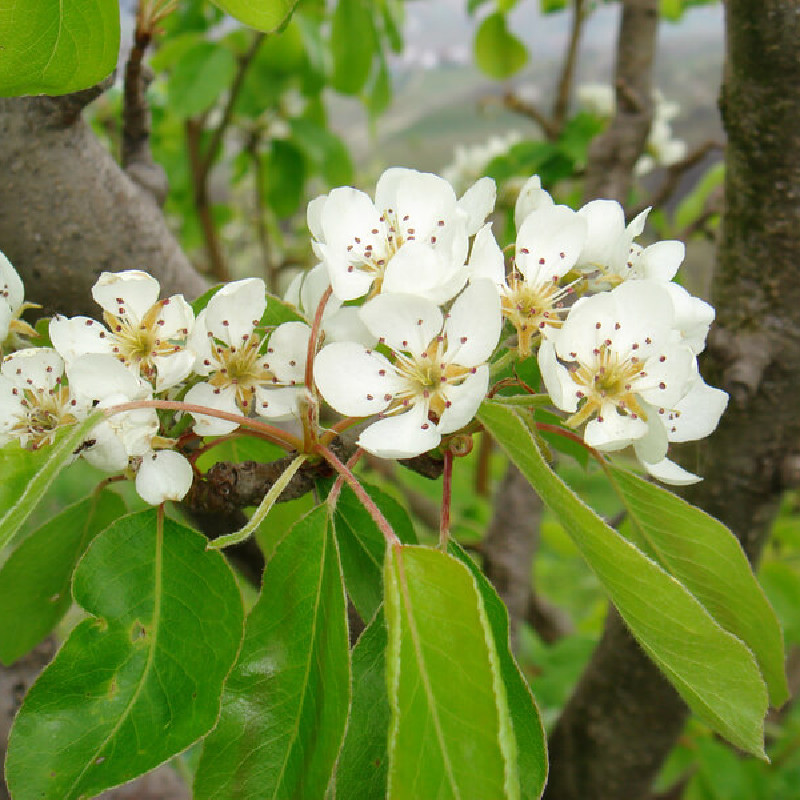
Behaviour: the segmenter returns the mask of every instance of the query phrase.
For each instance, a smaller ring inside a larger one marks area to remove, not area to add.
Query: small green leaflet
[[[344,589],[336,544],[326,503],[313,509],[290,530],[267,565],[261,595],[249,616],[240,657],[226,684],[221,716],[215,729],[206,741],[194,784],[195,800],[228,800],[324,798],[344,735],[350,699],[350,666]]]
[[[119,8],[118,0],[15,0],[0,5],[0,96],[14,96],[36,94],[60,95],[91,87],[109,75],[116,65],[120,40]]]
[[[549,467],[541,455],[535,438],[517,409],[484,401],[477,416],[559,519],[605,587],[629,628],[647,653],[664,672],[692,709],[711,726],[734,744],[763,758],[763,722],[767,707],[767,690],[754,656],[740,639],[720,627],[694,595],[650,558],[604,522],[570,490]]]
[[[387,680],[392,719],[389,737],[388,799],[392,800],[488,798],[520,798],[516,745],[499,661],[483,601],[468,568],[452,557],[432,548],[405,545],[388,548],[385,570],[385,609],[388,633]]]
[[[97,534],[125,513],[125,504],[119,495],[107,490],[67,508],[27,537],[0,568],[0,662],[10,664],[31,650],[50,632],[67,611],[72,602],[70,587],[72,575],[76,565],[91,541]]]
[[[255,29],[269,33],[277,30],[288,20],[299,0],[211,0],[215,5],[241,22]]]
[[[75,599],[91,616],[78,625],[29,692],[12,728],[6,767],[7,780],[14,800],[77,800],[98,795],[106,789],[131,780],[187,748],[210,730],[218,717],[223,684],[240,646],[243,624],[242,600],[233,575],[220,553],[206,551],[204,536],[167,518],[159,526],[155,509],[123,517],[96,537],[75,572],[72,589]]]
[[[507,78],[520,70],[528,60],[528,53],[524,44],[508,30],[505,14],[499,12],[495,12],[484,19],[477,30],[474,45],[476,62],[482,71],[490,77],[499,80]]]

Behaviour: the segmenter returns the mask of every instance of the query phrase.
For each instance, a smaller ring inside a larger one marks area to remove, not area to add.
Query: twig
[[[535,122],[542,130],[546,138],[550,141],[554,140],[559,136],[559,131],[552,121],[548,119],[543,112],[531,103],[524,101],[515,94],[509,91],[503,95],[503,105],[509,110],[526,117]]]
[[[253,165],[254,198],[256,232],[261,254],[263,272],[265,276],[268,290],[276,294],[278,290],[278,274],[279,270],[272,257],[269,238],[265,217],[267,213],[267,203],[264,191],[264,174],[263,163],[259,156],[258,150],[261,139],[261,130],[255,130],[250,134],[246,147],[246,151],[250,157]]]
[[[574,0],[572,20],[569,43],[559,79],[556,97],[552,114],[552,122],[555,129],[560,133],[563,128],[567,116],[577,60],[579,46],[585,20],[587,16],[584,4],[585,0]]]

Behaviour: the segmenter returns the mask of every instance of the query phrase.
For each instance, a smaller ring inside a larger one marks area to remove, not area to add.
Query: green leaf
[[[499,662],[482,598],[468,569],[451,556],[429,548],[405,545],[390,548],[386,561],[385,583],[386,589],[385,611],[388,631],[387,680],[392,719],[389,741],[388,799],[489,797],[519,798],[517,755],[510,715]]]
[[[211,0],[215,5],[241,22],[255,29],[269,33],[276,31],[288,20],[299,0]]]
[[[365,101],[371,117],[377,117],[387,109],[391,102],[392,93],[391,90],[391,80],[389,71],[385,59],[381,56],[378,60],[377,67],[367,89]]]
[[[388,735],[390,715],[386,683],[386,660],[387,630],[381,609],[362,633],[352,653],[353,689],[352,703],[347,731],[336,769],[336,797],[348,800],[376,800],[386,797],[388,766]]]
[[[306,163],[302,151],[292,142],[275,138],[265,160],[265,193],[268,202],[279,218],[288,218],[297,211],[303,198],[303,193],[306,177]]]
[[[179,117],[186,118],[198,115],[210,108],[233,81],[236,70],[236,61],[232,52],[222,44],[202,40],[184,53],[172,72],[168,85],[169,111]]]
[[[267,293],[267,304],[266,309],[259,323],[260,327],[275,327],[287,321],[296,321],[307,322],[304,318],[293,305],[276,296]]]
[[[196,800],[234,798],[245,800],[256,797],[283,798],[324,798],[344,734],[349,704],[350,672],[345,600],[337,550],[327,505],[318,506],[294,526],[276,550],[265,571],[261,596],[249,615],[241,655],[226,685],[221,716],[215,731],[207,738],[194,785]]]
[[[384,537],[372,518],[348,486],[343,486],[335,510],[335,530],[348,594],[362,619],[367,620],[372,618],[383,601],[383,568],[386,545]],[[365,489],[389,522],[400,540],[405,543],[417,543],[416,535],[411,521],[403,506],[393,498],[377,488],[363,484]]]
[[[0,488],[0,551],[10,542],[63,468],[74,459],[74,452],[86,438],[91,429],[103,419],[103,412],[97,411],[87,417],[84,421],[69,428],[59,434],[54,444],[42,447],[36,451],[28,451],[15,444],[8,445],[0,451],[0,473],[3,477]]]
[[[632,543],[674,577],[694,595],[720,626],[742,640],[754,654],[768,686],[771,704],[778,707],[789,697],[784,666],[783,636],[777,617],[755,577],[738,540],[722,523],[668,491],[618,467],[609,465],[606,471],[629,516],[622,531]]]
[[[120,40],[119,8],[117,0],[16,0],[0,4],[0,96],[15,96],[27,94],[42,94],[59,95],[87,88],[104,79],[116,66]]]
[[[508,31],[505,15],[497,11],[485,18],[477,30],[474,45],[476,61],[480,69],[490,77],[500,80],[507,78],[520,70],[528,60],[528,53],[524,44],[516,37]]]
[[[218,716],[223,682],[236,656],[242,634],[243,614],[241,598],[231,571],[220,554],[206,551],[204,536],[167,518],[159,525],[155,508],[123,518],[97,536],[76,570],[73,582],[74,598],[91,616],[78,625],[28,694],[12,729],[6,770],[9,787],[15,800],[74,800],[96,796],[104,790],[130,780],[180,752],[210,730]]]
[[[0,662],[10,664],[31,650],[52,630],[71,605],[70,582],[76,565],[91,541],[97,534],[125,513],[125,504],[118,495],[110,491],[104,491],[69,507],[27,537],[3,565],[0,571]]]
[[[559,519],[604,586],[629,628],[647,653],[664,672],[688,704],[699,716],[736,746],[763,757],[763,721],[767,706],[767,691],[752,653],[739,639],[721,628],[691,593],[657,564],[604,522],[569,489],[547,465],[529,428],[516,410],[485,401],[479,412],[479,418]]]
[[[706,207],[709,198],[714,191],[721,187],[724,181],[725,166],[722,161],[710,167],[690,193],[681,201],[675,212],[674,224],[676,229],[681,231],[697,220],[701,215]]]
[[[674,22],[680,20],[683,14],[684,8],[683,0],[660,0],[660,13],[663,18],[669,21]]]
[[[540,0],[540,7],[541,13],[545,15],[561,11],[567,7],[568,0]]]
[[[354,95],[359,93],[365,85],[369,76],[375,47],[374,29],[369,8],[365,0],[339,0],[333,15],[330,41],[333,58],[333,74],[331,78],[331,84],[335,90],[344,94]]]
[[[538,709],[532,693],[511,651],[509,644],[508,611],[492,585],[463,548],[451,539],[449,545],[450,553],[460,560],[472,574],[484,605],[499,660],[500,671],[507,697],[517,747],[520,790],[520,797],[524,800],[539,800],[544,790],[548,768],[545,733]]]
[[[327,183],[332,186],[339,186],[351,183],[353,176],[353,167],[348,150],[340,138],[327,128],[308,118],[295,118],[290,121],[293,140],[322,174]]]

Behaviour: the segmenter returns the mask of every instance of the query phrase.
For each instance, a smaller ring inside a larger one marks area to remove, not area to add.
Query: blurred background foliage
[[[581,203],[581,177],[590,143],[607,125],[609,112],[579,101],[581,83],[611,83],[618,9],[616,4],[553,0],[302,0],[283,30],[267,36],[242,27],[206,1],[182,0],[162,24],[148,59],[151,81],[147,95],[152,115],[151,149],[170,181],[165,211],[184,248],[212,281],[260,274],[279,295],[298,271],[314,265],[304,217],[307,201],[337,185],[352,184],[369,191],[383,168],[399,165],[444,173],[460,192],[484,173],[497,180],[499,201],[494,230],[502,245],[513,241],[513,204],[521,181],[536,172],[558,199],[576,206]],[[628,209],[656,204],[644,238],[683,238],[689,248],[682,278],[694,294],[707,295],[722,188],[721,131],[715,104],[722,64],[722,8],[717,4],[664,0],[655,85],[680,108],[668,121],[689,154],[675,164],[658,163],[657,142],[653,143],[655,166],[638,178]],[[562,615],[563,634],[546,642],[529,623],[523,627],[519,656],[548,726],[555,721],[600,635],[607,606],[602,590],[560,525],[545,512],[531,578],[537,597]],[[690,800],[787,800],[800,797],[800,708],[795,701],[767,720],[769,764],[739,755],[693,719],[665,766],[657,790],[662,796]],[[796,693],[800,646],[800,495],[787,494],[759,570],[761,582],[783,625]],[[492,513],[492,490],[506,468],[502,454],[478,441],[472,453],[456,465],[453,496],[453,534],[478,557]],[[411,506],[421,539],[433,541],[441,487],[413,473],[368,461],[362,468],[365,478]],[[599,471],[560,453],[560,472],[583,498],[610,521],[621,511]],[[123,87],[118,84],[90,107],[92,125],[115,154],[121,149]],[[57,509],[82,495],[99,477],[83,461],[65,473],[28,527],[33,528]],[[288,528],[312,506],[312,496],[276,506],[258,537],[267,558]],[[577,12],[580,16],[579,45],[563,120],[551,113]],[[265,443],[243,440],[214,448],[203,460],[275,458]],[[126,57],[135,2],[131,0],[123,27],[122,63]],[[126,492],[129,509],[139,501]]]

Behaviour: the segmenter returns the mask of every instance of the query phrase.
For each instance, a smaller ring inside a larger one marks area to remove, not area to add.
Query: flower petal
[[[614,200],[593,200],[583,206],[577,213],[584,217],[588,225],[587,235],[580,255],[578,259],[578,264],[584,266],[605,266],[611,263],[619,238],[624,234],[625,228],[624,212],[620,204]]]
[[[570,372],[557,360],[555,347],[551,339],[545,339],[541,344],[538,355],[539,367],[546,389],[554,404],[560,409],[567,412],[574,413],[577,409],[579,399],[576,393],[578,389],[577,385],[570,376]]]
[[[676,442],[692,441],[706,437],[717,427],[720,418],[727,406],[729,398],[725,391],[707,385],[702,378],[698,375],[689,392],[663,417],[669,440]]]
[[[683,343],[690,347],[695,354],[699,354],[704,350],[709,329],[715,317],[715,308],[701,299],[692,295],[685,289],[677,284],[671,282],[666,285],[675,311],[675,317],[674,326],[677,330]]]
[[[228,386],[221,389],[216,389],[208,383],[199,383],[192,387],[184,397],[184,402],[195,405],[202,406],[234,414],[240,413],[236,403],[236,390],[234,386]],[[235,422],[210,416],[195,412],[191,412],[194,419],[194,431],[200,436],[210,436],[224,435],[237,429],[239,425]]]
[[[364,450],[382,458],[410,458],[421,454],[437,446],[442,438],[437,426],[427,420],[427,407],[422,403],[417,403],[406,412],[379,420],[368,427],[361,434],[357,442]]]
[[[49,335],[54,347],[68,364],[80,356],[89,353],[112,353],[112,346],[108,332],[105,327],[95,320],[81,316],[70,318],[57,316],[49,323]]]
[[[466,231],[469,236],[474,235],[482,225],[494,208],[497,191],[495,181],[488,177],[482,177],[468,189],[457,202],[457,208],[466,215]]]
[[[141,320],[158,299],[160,291],[160,286],[157,280],[147,273],[139,270],[127,270],[117,273],[103,272],[92,288],[92,296],[103,309],[114,317],[128,316],[136,320]]]
[[[497,286],[505,286],[505,266],[503,254],[492,232],[492,223],[487,223],[479,230],[474,239],[468,265],[468,270],[473,278],[487,278],[493,281]]]
[[[268,419],[277,420],[288,420],[299,416],[299,404],[306,391],[305,386],[293,387],[280,387],[258,386],[256,392],[255,410],[258,415]]]
[[[36,390],[37,389],[47,390],[54,389],[64,373],[64,362],[56,351],[50,348],[26,348],[12,353],[3,360],[1,373],[19,388]]]
[[[165,356],[156,356],[152,360],[157,372],[155,388],[155,392],[161,392],[178,384],[188,377],[192,373],[195,362],[195,355],[192,351],[184,349]]]
[[[515,227],[519,230],[526,217],[532,212],[543,207],[555,204],[550,194],[541,187],[541,181],[539,175],[533,175],[523,186],[518,195],[515,206]]]
[[[267,358],[269,368],[281,384],[303,383],[308,347],[308,342],[311,330],[305,323],[297,321],[291,321],[279,325],[271,335],[268,343]]]
[[[488,360],[498,343],[502,326],[502,319],[500,297],[495,284],[487,278],[480,278],[473,281],[458,297],[451,308],[445,323],[445,333],[447,337],[447,349],[444,355],[446,361],[469,367],[476,366]]]
[[[519,230],[516,242],[516,266],[529,283],[542,283],[550,279],[561,277],[574,266],[583,248],[587,233],[587,223],[585,218],[566,206],[561,205],[543,206],[527,215]]]
[[[642,462],[647,472],[661,482],[672,485],[682,486],[694,484],[702,480],[701,477],[689,472],[665,457],[662,461],[652,464]]]
[[[193,479],[193,471],[190,463],[183,455],[171,450],[155,451],[144,456],[136,476],[135,484],[137,492],[144,501],[152,505],[159,505],[167,500],[180,501],[188,492],[191,487]]]
[[[685,256],[685,243],[675,240],[666,240],[657,242],[643,249],[636,258],[636,268],[641,271],[642,277],[664,282],[671,281],[677,272]]]
[[[121,396],[128,400],[143,399],[150,396],[150,387],[141,380],[112,355],[100,353],[89,353],[79,357],[66,368],[71,391],[76,398],[85,402],[96,400],[103,401],[110,397]]]
[[[382,288],[382,293],[400,293],[417,295],[428,299],[438,304],[447,302],[462,288],[467,279],[467,274],[463,267],[463,261],[459,263],[442,256],[439,251],[419,242],[413,241],[404,244],[392,258],[386,268]]]
[[[449,405],[442,413],[438,427],[441,434],[451,433],[467,425],[475,415],[488,390],[489,376],[489,369],[487,365],[479,366],[475,373],[470,375],[459,385],[448,386],[445,393]]]
[[[0,251],[0,297],[6,300],[12,313],[16,312],[22,304],[24,300],[24,288],[22,280],[16,270],[6,256]]]
[[[246,336],[250,336],[261,318],[266,307],[265,286],[264,281],[259,278],[249,278],[225,284],[210,300],[205,310],[205,324],[208,331],[216,338],[229,345],[239,347]]]
[[[443,315],[438,306],[430,300],[409,294],[381,294],[366,303],[361,310],[361,317],[369,330],[396,352],[408,352],[416,356],[421,356],[431,342],[442,331]]]
[[[590,446],[603,451],[615,451],[623,448],[646,435],[648,428],[647,423],[639,417],[635,418],[631,415],[620,415],[613,404],[609,403],[602,407],[598,416],[587,423],[584,435],[584,441]]]

